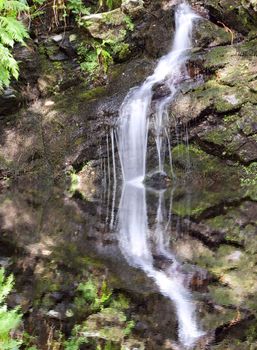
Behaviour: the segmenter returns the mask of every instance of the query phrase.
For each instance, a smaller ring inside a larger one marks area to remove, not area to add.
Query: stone
[[[194,34],[194,46],[203,48],[204,47],[214,47],[220,45],[230,44],[232,40],[231,34],[224,29],[209,21],[205,20],[199,20],[195,29]]]
[[[49,59],[52,61],[63,61],[68,60],[68,56],[65,53],[59,52],[57,54],[53,55],[49,55]]]
[[[11,87],[7,87],[0,95],[0,119],[4,118],[1,116],[3,116],[17,112],[21,105],[22,101],[21,95],[13,88]]]
[[[52,310],[51,310],[47,312],[46,315],[51,318],[57,319],[61,319],[61,315],[58,311]]]
[[[122,12],[120,8],[107,12],[85,16],[83,16],[81,20],[83,25],[89,32],[93,38],[105,40],[112,40],[116,42],[120,42],[125,38],[127,26],[126,21],[126,15]]]
[[[64,36],[64,34],[58,34],[51,37],[51,38],[53,41],[58,43],[59,42],[63,40]]]
[[[123,12],[127,14],[133,18],[135,18],[139,17],[144,9],[144,1],[142,0],[123,0],[122,3],[121,8]]]
[[[238,251],[235,251],[229,255],[227,256],[227,260],[230,261],[236,261],[240,260],[241,255],[242,257],[242,252],[237,250]]]

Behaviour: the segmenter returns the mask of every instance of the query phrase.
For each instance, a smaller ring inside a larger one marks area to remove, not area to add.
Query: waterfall
[[[155,107],[155,115],[154,119],[155,135],[159,164],[159,170],[163,172],[163,158],[162,154],[163,144],[168,113],[167,108],[176,94],[179,82],[186,76],[186,69],[185,65],[187,58],[187,53],[191,46],[191,40],[193,21],[199,17],[193,12],[187,4],[184,3],[178,6],[175,17],[176,26],[175,35],[171,51],[166,55],[161,58],[153,74],[146,79],[142,86],[133,89],[129,92],[121,106],[117,130],[119,153],[124,181],[130,181],[134,179],[144,179],[146,171],[146,159],[149,116],[153,92],[152,91],[153,87],[162,83],[169,91],[168,95],[158,101]]]
[[[168,134],[167,127],[168,107],[175,95],[180,81],[186,76],[186,69],[187,51],[191,46],[191,37],[193,22],[198,16],[194,14],[188,5],[184,3],[178,6],[176,13],[176,26],[175,35],[171,51],[160,60],[153,74],[147,78],[142,85],[131,90],[126,97],[121,107],[117,129],[118,150],[123,174],[123,186],[118,215],[118,238],[121,251],[129,264],[134,267],[142,269],[156,284],[163,295],[171,300],[174,304],[178,321],[178,338],[181,345],[187,349],[191,348],[195,342],[203,333],[198,326],[195,314],[195,307],[189,291],[184,285],[185,275],[182,271],[181,265],[169,249],[169,231],[171,219],[171,211],[165,215],[164,191],[156,191],[158,202],[154,231],[150,229],[148,223],[146,194],[148,190],[143,183],[146,172],[146,159],[149,118],[154,86],[163,83],[168,90],[168,95],[161,99],[155,104],[154,117],[154,124],[156,143],[159,162],[159,171],[163,171],[163,165],[164,161],[163,150],[165,138]],[[168,265],[163,272],[155,267],[153,250],[165,259]]]

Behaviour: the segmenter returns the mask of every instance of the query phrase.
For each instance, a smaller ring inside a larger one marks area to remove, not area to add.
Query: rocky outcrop
[[[175,325],[168,318],[162,319],[163,310],[170,307],[168,315],[174,312],[165,299],[158,296],[151,280],[135,269],[130,268],[117,252],[117,238],[108,225],[111,215],[117,215],[118,198],[96,186],[103,180],[103,173],[108,161],[107,150],[107,135],[116,122],[120,106],[128,90],[138,85],[152,72],[158,57],[166,52],[170,44],[174,22],[173,6],[177,1],[159,1],[153,2],[125,1],[120,9],[113,10],[112,19],[116,23],[106,23],[106,14],[84,19],[92,22],[81,32],[68,31],[64,34],[55,34],[35,44],[29,43],[27,47],[17,49],[17,56],[22,62],[20,83],[0,97],[1,146],[0,151],[0,181],[1,203],[0,207],[1,239],[7,249],[5,259],[18,254],[16,263],[21,270],[34,266],[28,280],[17,282],[21,289],[26,282],[26,292],[33,279],[38,300],[45,302],[42,313],[47,321],[60,313],[64,322],[69,322],[70,300],[58,307],[48,295],[59,291],[62,285],[71,288],[75,270],[79,280],[88,268],[94,270],[103,261],[116,291],[124,289],[134,297],[132,315],[136,321],[135,333],[147,342],[148,349],[166,349],[178,346],[166,338],[167,328],[172,338]],[[211,337],[207,334],[210,349],[225,349],[228,342],[225,338],[232,334],[239,349],[247,348],[256,341],[250,330],[255,329],[256,289],[256,218],[257,181],[256,176],[257,151],[256,86],[257,81],[255,32],[256,10],[254,1],[190,1],[196,10],[206,18],[199,23],[194,34],[194,46],[188,67],[190,77],[180,85],[180,90],[170,109],[170,132],[172,147],[173,169],[177,180],[154,174],[148,179],[153,187],[160,189],[173,186],[172,196],[166,191],[167,201],[172,197],[172,250],[186,262],[185,269],[195,264],[200,268],[192,270],[191,279],[187,283],[192,289],[204,291],[198,301],[198,307],[204,328],[213,330]],[[136,29],[129,34],[128,42],[131,46],[131,55],[110,67],[108,74],[92,84],[80,70],[76,60],[78,43],[89,34],[97,40],[112,39],[121,33],[128,14],[132,17]],[[100,312],[90,319],[93,332],[97,322],[104,322]],[[154,101],[168,93],[160,86],[154,90]],[[237,326],[248,319],[243,335],[238,335]],[[31,299],[23,310],[30,313]],[[166,262],[157,257],[157,268]],[[217,329],[216,338],[222,343],[214,345],[215,333]],[[150,212],[149,222],[156,220]],[[113,210],[110,214],[110,202]]]

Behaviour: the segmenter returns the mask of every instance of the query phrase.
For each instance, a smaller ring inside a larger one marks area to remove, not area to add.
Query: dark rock
[[[137,322],[134,329],[139,332],[141,333],[142,332],[146,331],[148,327],[146,323],[142,322],[138,321],[140,322]]]
[[[160,84],[162,85],[155,86],[153,89],[153,100],[157,99],[162,98],[169,95],[170,94],[170,90],[168,86],[165,84]]]
[[[64,52],[65,55],[70,58],[73,58],[77,56],[76,52],[73,45],[68,38],[64,38],[59,44],[60,50]]]
[[[50,55],[49,58],[52,61],[63,61],[68,60],[68,56],[64,53],[60,52],[54,55]]]
[[[0,120],[4,117],[1,117],[1,116],[5,116],[9,114],[11,114],[17,112],[21,105],[22,101],[21,95],[15,90],[11,87],[10,87],[6,89],[5,89],[3,93],[0,96]]]

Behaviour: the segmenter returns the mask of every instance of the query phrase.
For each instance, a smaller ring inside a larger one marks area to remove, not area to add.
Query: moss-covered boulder
[[[257,16],[256,9],[256,4],[254,0],[250,1],[240,0],[221,0],[223,1],[215,0],[200,1],[191,0],[190,2],[197,5],[201,4],[203,7],[209,11],[209,15],[212,20],[217,23],[235,31],[245,34],[247,34],[251,31],[256,31]]]
[[[92,37],[97,39],[108,40],[116,42],[120,42],[123,41],[126,35],[126,31],[133,29],[133,25],[129,17],[119,8],[114,10],[107,12],[85,16],[82,19],[82,23],[84,27],[88,30]]]

